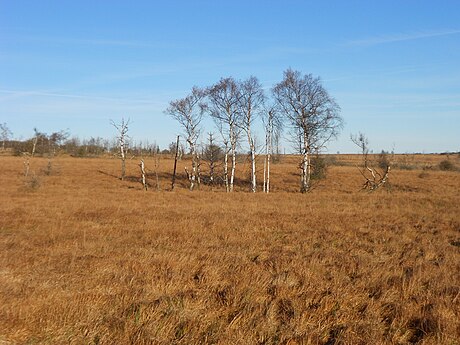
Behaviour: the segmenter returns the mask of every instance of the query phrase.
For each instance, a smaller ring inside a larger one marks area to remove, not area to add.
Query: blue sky
[[[329,152],[356,152],[355,148],[349,139],[350,133],[364,132],[369,137],[371,148],[377,151],[394,148],[398,152],[435,152],[460,150],[460,1],[269,1],[40,1],[0,0],[0,123],[6,122],[16,138],[29,138],[35,128],[48,133],[64,129],[81,138],[100,136],[110,138],[115,134],[109,122],[124,117],[132,120],[130,133],[133,139],[155,141],[164,148],[181,131],[177,124],[163,113],[169,101],[186,95],[193,85],[208,86],[225,77],[245,78],[254,75],[258,77],[267,91],[282,78],[283,71],[289,67],[321,77],[325,86],[341,107],[345,125],[340,137],[329,145]],[[211,121],[205,121],[206,132],[214,129]]]

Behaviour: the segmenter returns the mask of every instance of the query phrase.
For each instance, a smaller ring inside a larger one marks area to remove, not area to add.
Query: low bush
[[[457,169],[455,165],[449,160],[444,160],[439,163],[439,169],[443,171],[456,171]]]
[[[382,150],[378,157],[378,165],[382,170],[386,170],[390,165],[390,161],[388,152]]]
[[[311,159],[312,171],[311,178],[314,180],[321,180],[326,178],[326,177],[328,166],[327,162],[325,158],[320,156],[315,156]]]

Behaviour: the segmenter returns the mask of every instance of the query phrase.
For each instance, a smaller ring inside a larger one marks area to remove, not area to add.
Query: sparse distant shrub
[[[275,154],[272,154],[270,160],[271,158],[271,163],[272,163],[276,164],[281,163],[281,154],[277,153],[273,153]]]
[[[456,169],[455,165],[449,160],[444,160],[439,163],[439,169],[443,171],[455,171]]]
[[[26,178],[25,183],[26,189],[33,191],[33,190],[37,190],[41,185],[41,179],[36,175],[34,174]]]
[[[390,162],[388,156],[388,152],[382,150],[378,157],[378,165],[382,170],[386,170],[390,165]]]
[[[47,164],[45,168],[40,169],[40,174],[47,176],[58,175],[60,174],[59,167],[58,165],[57,165],[50,159]]]
[[[53,167],[52,164],[51,160],[49,160],[47,165],[45,169],[43,169],[43,173],[48,176],[52,174]]]
[[[432,165],[428,164],[425,164],[422,169],[422,170],[426,171],[427,170],[435,170],[436,167]]]
[[[325,162],[327,166],[335,166],[339,165],[337,158],[335,155],[328,155],[324,157]]]

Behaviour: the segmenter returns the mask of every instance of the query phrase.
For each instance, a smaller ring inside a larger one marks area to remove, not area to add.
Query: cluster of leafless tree
[[[320,151],[338,132],[342,127],[342,120],[339,106],[323,86],[320,79],[308,74],[304,75],[300,72],[289,69],[284,72],[284,78],[272,88],[269,96],[265,93],[258,79],[252,76],[245,80],[236,80],[232,78],[223,78],[212,86],[203,88],[193,87],[190,93],[183,98],[171,101],[166,112],[179,122],[192,157],[192,167],[189,177],[191,191],[200,182],[199,163],[200,159],[197,141],[203,131],[201,125],[204,115],[212,118],[221,137],[224,150],[223,177],[227,192],[232,192],[234,188],[236,160],[238,144],[244,135],[246,137],[251,167],[251,192],[257,191],[256,171],[256,142],[254,122],[261,119],[265,133],[265,147],[263,192],[270,192],[270,158],[273,151],[273,140],[279,135],[283,128],[289,128],[302,154],[301,166],[300,192],[310,191],[312,169],[311,158],[313,154]]]

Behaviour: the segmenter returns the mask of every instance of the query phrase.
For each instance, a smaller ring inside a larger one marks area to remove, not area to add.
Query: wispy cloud
[[[390,35],[383,35],[371,37],[365,39],[355,40],[349,41],[344,44],[347,46],[369,46],[389,43],[414,40],[442,36],[446,36],[451,35],[460,34],[460,29],[450,29],[448,30],[427,31],[423,31],[408,33],[401,33]]]

